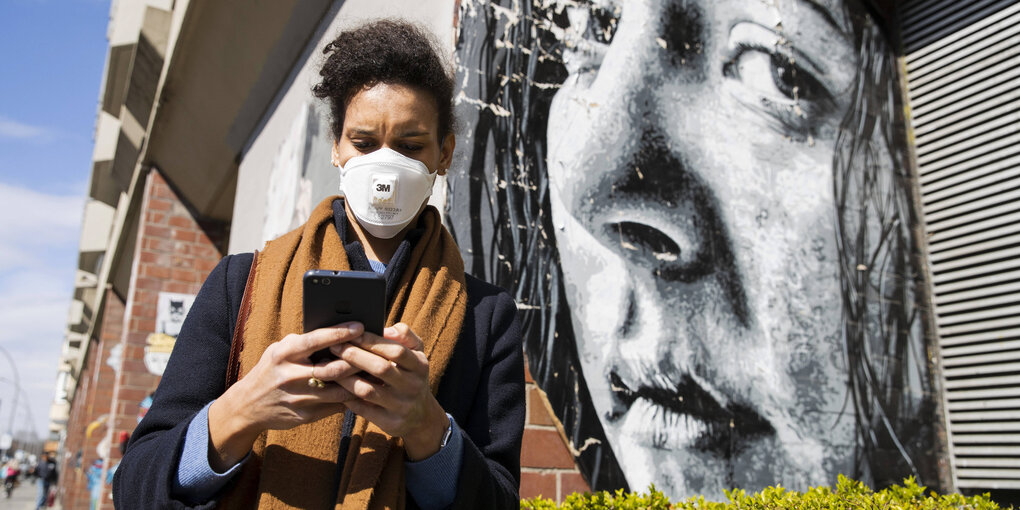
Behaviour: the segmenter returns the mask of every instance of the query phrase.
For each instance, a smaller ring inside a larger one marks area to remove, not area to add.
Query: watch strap
[[[453,418],[447,412],[447,416],[449,421],[448,426],[444,434],[440,444],[440,449],[444,448],[448,443],[452,435],[453,429]]]

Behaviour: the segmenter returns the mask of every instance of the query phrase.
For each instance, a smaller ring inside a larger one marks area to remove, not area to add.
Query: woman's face
[[[648,0],[600,1],[566,9],[572,25],[563,37],[569,77],[555,95],[548,119],[548,162],[553,220],[583,371],[602,424],[632,488],[643,489],[651,482],[675,496],[720,495],[723,488],[830,483],[838,472],[853,472],[853,416],[841,343],[841,295],[835,230],[832,163],[835,140],[856,76],[857,56],[841,4],[832,0]]]
[[[334,142],[332,153],[333,166],[343,167],[351,158],[371,153],[381,148],[388,148],[425,164],[429,171],[444,175],[450,166],[455,143],[453,134],[440,134],[438,112],[436,100],[430,93],[422,89],[400,84],[380,83],[356,93],[347,104],[340,135]],[[389,244],[394,247],[417,222],[413,221],[401,231],[388,239],[380,240],[362,228],[348,205],[348,217],[361,237],[372,241],[368,247],[370,258],[380,257],[384,260],[389,260],[385,252],[375,251],[381,246]],[[417,214],[421,214],[427,205],[427,197],[423,197]],[[371,246],[379,241],[383,244]]]
[[[336,166],[344,166],[350,158],[370,153],[380,148],[386,147],[424,163],[430,171],[445,175],[451,161],[454,145],[454,135],[443,136],[439,131],[438,112],[435,99],[425,90],[400,84],[380,83],[359,92],[352,97],[347,106],[340,136],[334,143],[332,163]]]

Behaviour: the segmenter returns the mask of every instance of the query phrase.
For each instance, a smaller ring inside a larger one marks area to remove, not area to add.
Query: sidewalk
[[[0,510],[35,510],[35,502],[38,488],[35,482],[31,482],[23,481],[13,492],[11,498],[7,499],[4,492],[0,489]],[[61,510],[59,502],[50,508]]]

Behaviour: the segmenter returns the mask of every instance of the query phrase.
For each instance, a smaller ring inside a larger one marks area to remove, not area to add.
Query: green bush
[[[743,490],[726,491],[727,502],[709,502],[702,496],[694,497],[682,502],[672,502],[652,485],[647,494],[625,493],[622,489],[615,492],[579,493],[571,494],[559,505],[549,499],[537,498],[521,500],[521,510],[776,510],[785,509],[822,510],[856,510],[860,509],[889,510],[924,510],[947,509],[970,510],[993,510],[1001,508],[986,495],[967,497],[957,494],[939,495],[934,492],[925,495],[926,488],[917,484],[913,478],[906,479],[902,486],[892,486],[876,493],[863,484],[840,475],[835,490],[828,487],[816,487],[803,492],[790,491],[780,487],[769,487],[758,493],[748,494]]]

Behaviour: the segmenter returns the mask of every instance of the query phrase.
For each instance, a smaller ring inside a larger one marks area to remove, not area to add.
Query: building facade
[[[939,490],[1019,489],[1017,345],[1016,206],[1017,79],[1013,74],[1020,4],[1014,1],[951,2],[783,1],[668,2],[447,0],[220,2],[117,0],[111,8],[110,40],[76,288],[53,417],[62,439],[63,507],[112,506],[108,482],[121,454],[118,448],[144,414],[184,317],[203,279],[223,255],[253,250],[302,223],[314,205],[339,189],[325,107],[312,96],[322,48],[340,28],[380,16],[400,16],[427,25],[447,49],[457,79],[458,137],[454,166],[432,193],[471,273],[509,289],[519,304],[529,368],[521,495],[560,498],[579,490],[658,487],[674,497],[722,497],[722,489],[830,485],[840,473],[883,486],[913,476]]]

